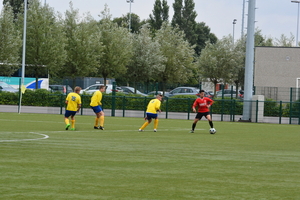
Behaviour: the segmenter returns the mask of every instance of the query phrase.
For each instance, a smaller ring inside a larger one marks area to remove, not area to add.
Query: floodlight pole
[[[299,24],[299,5],[300,1],[290,1],[293,3],[297,3],[298,5],[297,20],[297,25],[296,40],[296,47],[298,47],[298,38]]]
[[[234,39],[235,25],[237,20],[235,18],[233,21],[233,45],[234,43]]]
[[[247,120],[251,121],[251,110],[253,83],[254,53],[254,44],[255,24],[255,6],[256,0],[249,0],[248,3],[248,17],[247,30],[246,47],[246,51],[245,70],[244,91],[243,115],[242,120]]]
[[[22,68],[21,85],[20,83],[21,88],[19,89],[20,91],[22,87],[24,87],[25,68],[25,63],[26,47],[26,34],[27,18],[27,0],[24,0],[24,20],[23,37],[23,42],[22,59]],[[20,93],[20,97],[19,102],[18,112],[20,115],[21,111],[22,94],[22,92],[20,92]]]
[[[135,2],[133,1],[135,0],[126,0],[128,4],[129,3],[130,4],[130,8],[129,19],[129,32],[131,29],[131,3]]]
[[[245,8],[245,0],[243,0],[243,5],[242,14],[242,18],[241,33],[241,38],[244,38],[244,22]]]

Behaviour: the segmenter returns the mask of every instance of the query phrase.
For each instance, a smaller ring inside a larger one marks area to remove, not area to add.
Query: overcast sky
[[[242,29],[243,0],[194,0],[195,4],[195,9],[198,15],[196,19],[197,22],[204,22],[211,28],[211,32],[215,34],[219,39],[233,33],[233,20],[237,18],[237,20],[234,30],[235,39],[240,38]],[[297,23],[298,3],[293,3],[289,0],[256,0],[256,27],[262,30],[262,34],[267,37],[278,38],[283,34],[289,37],[291,33],[296,37],[297,29]],[[72,0],[74,8],[78,8],[81,14],[90,12],[95,19],[100,19],[99,14],[104,9],[104,5],[107,4],[113,18],[122,16],[129,12],[130,8],[130,3],[127,3],[127,0]],[[152,12],[155,0],[135,0],[131,5],[131,12],[137,14],[141,19],[147,19]],[[42,3],[47,3],[57,11],[63,13],[69,9],[69,0],[41,0]],[[170,8],[169,13],[171,21],[173,14],[173,6],[174,0],[167,0],[168,4]],[[247,26],[248,0],[245,0],[245,11],[244,24]],[[2,9],[2,2],[0,5],[0,9]],[[243,30],[246,34],[246,29]]]

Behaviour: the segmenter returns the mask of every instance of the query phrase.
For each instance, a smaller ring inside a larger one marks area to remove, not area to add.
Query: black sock
[[[211,121],[209,121],[209,124],[212,129],[213,127],[213,122]]]
[[[192,126],[192,130],[194,130],[196,126],[196,123],[193,123]]]

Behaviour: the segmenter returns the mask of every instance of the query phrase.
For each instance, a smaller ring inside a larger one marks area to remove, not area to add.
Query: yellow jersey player
[[[160,94],[159,93],[156,97],[156,99],[153,99],[149,102],[147,107],[145,120],[147,120],[142,126],[139,130],[140,132],[145,130],[144,129],[152,122],[152,119],[156,119],[154,121],[154,132],[157,132],[158,122],[158,116],[157,111],[160,112],[161,112],[160,108],[162,99],[164,97]]]
[[[102,103],[101,102],[102,98],[102,94],[105,90],[107,88],[103,85],[101,85],[98,91],[94,92],[92,97],[91,100],[90,105],[92,109],[96,115],[94,127],[94,129],[99,129],[104,130],[104,113],[102,107],[101,108]]]
[[[71,130],[75,130],[75,116],[78,111],[79,113],[79,111],[81,107],[81,98],[79,94],[81,90],[81,88],[77,86],[76,88],[75,86],[74,92],[72,92],[67,95],[65,103],[67,104],[67,107],[65,113],[64,119],[66,124],[66,130],[68,130],[71,125]],[[71,123],[70,125],[69,117],[71,117]]]

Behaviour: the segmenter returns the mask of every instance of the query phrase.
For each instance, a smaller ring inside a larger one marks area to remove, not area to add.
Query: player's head
[[[163,97],[163,95],[161,94],[157,94],[156,98],[161,101],[162,101]]]
[[[103,92],[105,91],[106,87],[107,86],[101,85],[99,88],[100,91]]]
[[[77,86],[76,86],[74,90],[74,92],[79,94],[81,90],[81,87]]]
[[[205,91],[204,90],[200,90],[198,94],[200,97],[204,97],[205,93]]]

